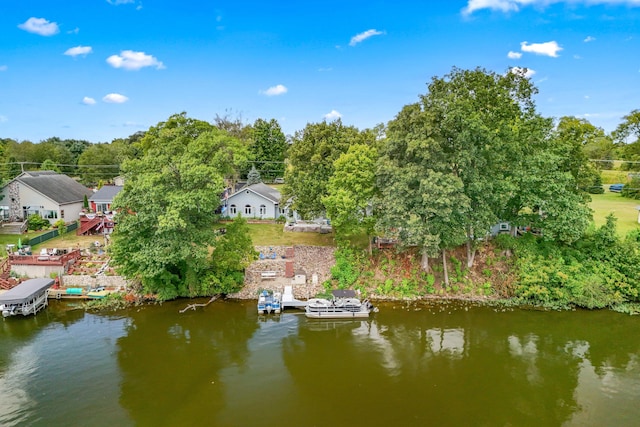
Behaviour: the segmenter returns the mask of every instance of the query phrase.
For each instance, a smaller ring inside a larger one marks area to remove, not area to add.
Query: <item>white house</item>
[[[11,221],[23,221],[33,214],[37,214],[46,219],[52,224],[61,219],[68,223],[78,220],[81,211],[83,207],[84,197],[89,197],[94,193],[89,189],[68,176],[52,171],[29,171],[22,173],[3,187],[0,192],[3,197],[0,201],[0,216],[2,220]]]
[[[263,183],[259,183],[248,186],[245,186],[233,193],[225,197],[223,201],[222,216],[235,217],[239,215],[244,218],[267,219],[276,219],[285,214],[285,208],[280,206],[281,200],[281,193],[277,190]]]

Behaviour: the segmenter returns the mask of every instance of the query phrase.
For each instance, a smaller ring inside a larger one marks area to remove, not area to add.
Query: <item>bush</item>
[[[48,220],[45,219],[40,217],[41,216],[37,214],[33,214],[28,217],[28,229],[34,231],[48,228],[50,224]]]
[[[354,250],[349,248],[340,248],[335,252],[336,264],[331,269],[332,278],[338,281],[338,289],[347,289],[354,285],[360,275],[360,263]]]

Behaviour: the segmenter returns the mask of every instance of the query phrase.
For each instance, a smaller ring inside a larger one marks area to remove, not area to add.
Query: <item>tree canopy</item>
[[[151,128],[141,140],[143,155],[139,158],[126,160],[122,167],[126,178],[124,190],[114,200],[114,208],[118,211],[111,252],[116,264],[125,276],[139,279],[146,291],[157,293],[163,299],[185,296],[208,295],[213,293],[231,291],[230,286],[215,267],[221,264],[226,272],[232,268],[242,271],[249,256],[243,256],[234,263],[223,263],[217,258],[226,257],[223,247],[217,248],[219,239],[215,229],[217,219],[214,213],[219,206],[225,177],[234,173],[239,164],[246,161],[247,150],[236,138],[206,122],[189,118],[184,114],[175,115]],[[226,239],[241,242],[246,246],[248,240],[228,234]],[[246,229],[240,226],[230,229],[231,233],[246,234]],[[251,253],[245,247],[241,253]]]
[[[254,123],[251,131],[252,137],[252,141],[250,147],[251,159],[263,179],[272,180],[277,177],[283,177],[285,168],[284,163],[288,146],[285,135],[282,131],[278,122],[274,119],[267,121],[263,119],[257,119]]]
[[[334,162],[352,145],[363,141],[367,136],[359,132],[357,128],[343,125],[340,119],[332,122],[326,121],[307,125],[302,131],[296,132],[288,152],[289,167],[286,172],[285,177],[286,184],[283,189],[283,199],[292,199],[292,206],[303,218],[307,219],[323,214],[325,209],[321,199],[327,195],[327,184],[334,171]]]
[[[552,127],[550,120],[542,119],[536,112],[532,97],[537,91],[522,71],[514,70],[502,75],[481,69],[465,70],[455,68],[447,76],[434,78],[419,103],[406,106],[388,126],[387,137],[379,163],[378,185],[381,189],[381,225],[387,232],[403,234],[405,239],[422,247],[423,266],[427,267],[425,258],[460,242],[460,232],[465,234],[469,250],[468,263],[473,262],[473,247],[477,239],[484,238],[490,227],[501,221],[525,222],[521,216],[525,211],[538,213],[536,224],[545,227],[549,235],[570,241],[586,227],[589,212],[585,205],[586,200],[576,191],[576,179],[559,148],[550,143]],[[530,222],[534,216],[530,215],[525,220]]]

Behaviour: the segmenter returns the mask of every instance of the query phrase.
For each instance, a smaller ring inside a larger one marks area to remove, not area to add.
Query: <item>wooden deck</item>
[[[80,250],[75,250],[63,255],[18,255],[12,254],[8,257],[10,265],[43,265],[64,266],[69,262],[78,259],[81,255]]]

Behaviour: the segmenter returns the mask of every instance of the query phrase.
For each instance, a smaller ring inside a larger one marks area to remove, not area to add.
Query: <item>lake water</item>
[[[207,307],[179,314],[191,301],[178,301],[108,314],[90,314],[56,301],[35,317],[0,320],[0,426],[425,426],[638,426],[640,420],[640,318],[604,311],[547,312],[528,310],[504,310],[464,304],[420,304],[384,303],[370,319],[353,321],[310,320],[295,311],[276,316],[257,316],[255,302],[216,301]]]

